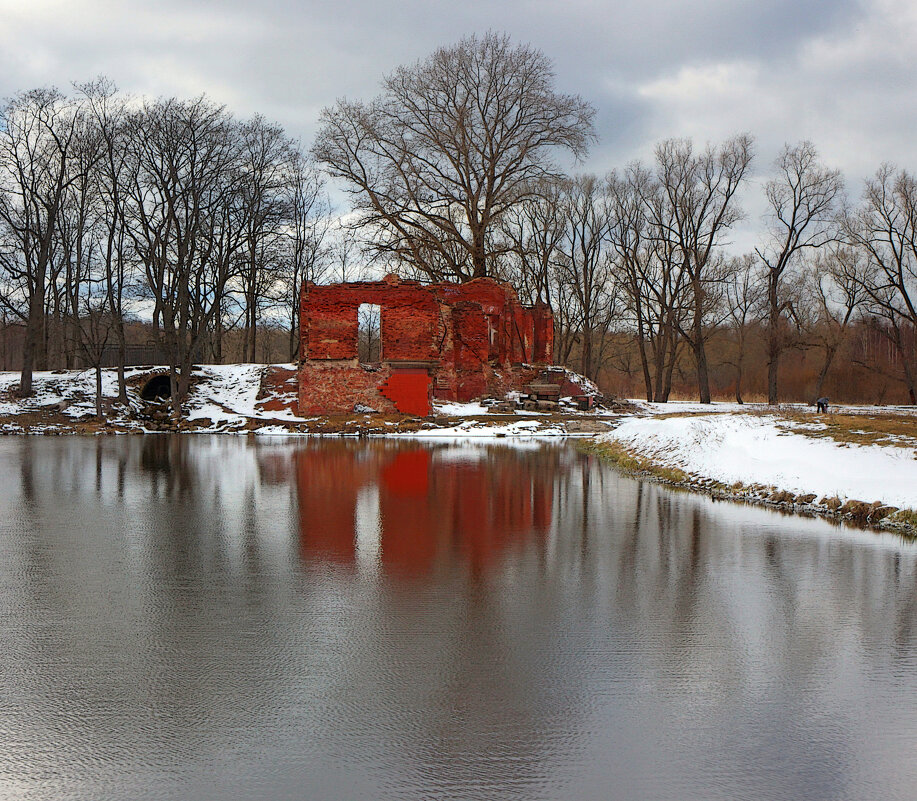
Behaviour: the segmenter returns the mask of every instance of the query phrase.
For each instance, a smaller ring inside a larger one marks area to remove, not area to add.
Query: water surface
[[[912,799],[917,785],[917,548],[892,536],[859,532],[638,483],[566,446],[463,445],[151,436],[80,438],[0,438],[0,798],[7,799],[854,799]]]

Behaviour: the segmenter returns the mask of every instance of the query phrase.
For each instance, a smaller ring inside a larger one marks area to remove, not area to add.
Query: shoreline
[[[16,373],[0,373],[0,436],[79,436],[169,434],[294,438],[409,439],[435,441],[574,441],[581,450],[596,454],[630,475],[719,499],[758,505],[787,513],[815,516],[917,538],[917,409],[840,407],[832,414],[818,416],[801,406],[738,408],[727,402],[704,407],[691,403],[650,404],[639,401],[609,401],[605,407],[577,411],[570,402],[553,411],[497,409],[493,401],[462,403],[436,401],[431,415],[421,418],[361,408],[345,414],[299,416],[294,365],[206,365],[197,369],[182,420],[176,425],[165,406],[142,399],[141,388],[158,367],[133,368],[128,375],[128,404],[118,403],[116,372],[103,370],[102,418],[95,417],[94,376],[79,370],[35,373],[35,395],[22,399],[14,397]]]
[[[50,416],[24,423],[15,416],[0,416],[0,436],[84,436],[188,435],[269,436],[297,438],[319,437],[449,439],[575,439],[590,438],[606,433],[621,415],[610,414],[592,417],[552,413],[537,417],[517,415],[441,416],[422,418],[388,415],[329,416],[301,421],[252,417],[240,426],[215,426],[206,421],[183,421],[177,425],[167,423],[148,428],[142,421],[113,421],[82,418],[69,419]]]
[[[712,442],[700,442],[682,432],[667,431],[668,439],[657,430],[669,420],[656,420],[654,430],[645,425],[642,437],[629,430],[623,434],[614,432],[578,444],[580,450],[612,464],[623,473],[675,489],[703,494],[714,499],[753,505],[805,517],[817,517],[836,523],[901,535],[908,539],[917,539],[917,512],[912,504],[899,502],[897,506],[884,500],[864,501],[854,497],[854,492],[828,494],[793,478],[781,480],[760,467],[758,480],[730,480],[728,461],[735,454],[727,453],[731,444],[726,436],[716,441],[714,432],[704,432]],[[717,470],[703,470],[703,452],[705,448],[715,454],[721,454],[726,466]],[[838,460],[857,461],[856,445],[844,443],[836,447]],[[745,453],[744,475],[755,475],[756,453]],[[792,436],[784,432],[777,447],[790,453],[796,443],[788,442]],[[700,414],[668,419],[701,424],[706,422]],[[621,424],[631,429],[640,427],[630,418]],[[724,421],[741,415],[725,415]],[[685,459],[684,450],[689,450],[690,456]],[[825,448],[824,442],[820,441],[818,447]]]

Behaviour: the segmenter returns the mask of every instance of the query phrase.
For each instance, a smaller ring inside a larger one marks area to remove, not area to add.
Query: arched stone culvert
[[[149,378],[141,390],[140,396],[143,400],[150,401],[158,401],[170,399],[171,395],[171,391],[170,378],[168,374],[158,374]]]

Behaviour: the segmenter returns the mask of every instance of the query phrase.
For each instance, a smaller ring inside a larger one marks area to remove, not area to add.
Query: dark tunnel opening
[[[168,374],[159,374],[151,377],[142,388],[140,395],[143,400],[152,401],[157,401],[166,400],[171,398],[171,389],[170,378]]]

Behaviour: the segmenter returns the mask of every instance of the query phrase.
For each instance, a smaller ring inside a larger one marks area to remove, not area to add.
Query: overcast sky
[[[342,96],[367,100],[377,93],[381,76],[467,34],[494,29],[540,48],[555,62],[559,89],[579,93],[596,106],[599,141],[584,168],[601,172],[651,154],[654,141],[671,136],[690,136],[701,142],[748,130],[757,137],[756,173],[765,173],[783,142],[812,139],[829,165],[843,168],[852,190],[885,159],[917,170],[917,0],[551,0],[377,1],[218,0],[214,2],[109,0],[0,0],[0,97],[37,86],[56,85],[61,88],[103,73],[128,93],[189,96],[205,93],[243,117],[259,111],[310,145],[320,109]]]

